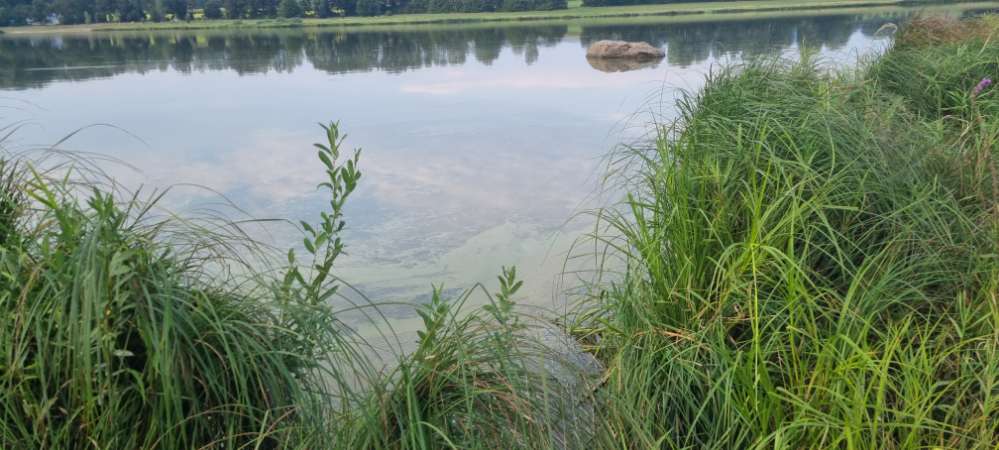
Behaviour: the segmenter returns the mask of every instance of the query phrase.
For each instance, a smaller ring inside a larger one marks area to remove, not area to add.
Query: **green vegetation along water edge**
[[[245,4],[246,12],[230,17],[222,5],[206,5],[199,9],[197,4],[184,7],[183,16],[189,16],[189,20],[172,20],[173,13],[151,16],[147,11],[152,5],[137,5],[133,20],[121,20],[122,12],[105,13],[107,18],[102,20],[93,19],[85,6],[77,6],[79,20],[64,21],[62,25],[42,25],[7,27],[2,30],[9,34],[55,33],[134,30],[178,29],[251,28],[272,28],[393,25],[525,21],[653,16],[776,12],[783,11],[809,11],[895,5],[932,4],[932,1],[904,0],[740,0],[595,7],[581,6],[577,3],[553,3],[547,0],[535,3],[506,7],[499,3],[490,9],[451,9],[411,9],[393,12],[382,9],[376,14],[358,14],[356,1],[346,7],[328,3],[319,6],[299,5],[290,9],[301,12],[302,17],[279,17],[276,13],[284,8],[278,2],[263,8]],[[23,8],[20,16],[5,18],[2,14],[5,9],[0,6],[0,24],[25,24],[27,10]],[[68,15],[54,13],[45,8],[40,8],[41,14],[36,22],[43,23],[41,16],[49,17],[53,23]],[[438,8],[431,1],[426,8]],[[6,10],[12,10],[17,7],[11,4]],[[229,6],[231,11],[238,6]]]
[[[388,367],[373,362],[366,342],[342,322],[343,314],[363,314],[380,321],[376,302],[333,311],[326,302],[348,288],[335,277],[335,262],[343,250],[344,205],[362,178],[362,154],[346,150],[338,124],[327,124],[316,154],[330,202],[314,223],[300,223],[304,251],[275,255],[241,236],[239,224],[159,214],[156,193],[146,196],[115,194],[86,160],[52,153],[46,161],[5,152],[0,169],[0,448],[65,448],[407,448],[716,448],[993,448],[999,445],[999,135],[999,96],[993,81],[999,71],[999,18],[968,21],[923,18],[904,27],[887,53],[847,73],[827,73],[805,53],[800,62],[758,61],[716,70],[703,91],[680,98],[676,123],[662,125],[654,146],[623,151],[614,179],[629,192],[621,204],[591,213],[604,225],[587,240],[623,263],[580,294],[571,314],[543,318],[526,314],[516,304],[522,285],[514,269],[501,270],[497,290],[447,295],[442,287],[416,309],[423,324],[412,351],[396,354]],[[568,341],[561,348],[537,336],[557,330]],[[462,308],[472,294],[489,298],[483,309]]]

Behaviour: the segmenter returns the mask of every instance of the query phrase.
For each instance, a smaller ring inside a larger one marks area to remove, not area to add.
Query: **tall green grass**
[[[399,361],[399,365],[358,409],[367,417],[358,423],[358,434],[341,443],[343,448],[470,449],[547,448],[578,448],[584,445],[588,430],[578,428],[589,417],[579,403],[586,399],[568,388],[582,383],[575,379],[574,367],[562,356],[540,342],[532,329],[538,326],[517,312],[514,297],[521,284],[514,269],[504,269],[499,279],[499,291],[489,296],[489,302],[483,309],[465,313],[460,310],[471,294],[467,293],[456,299],[444,299],[437,288],[430,302],[417,309],[425,327],[418,334],[418,346],[412,354]]]
[[[157,198],[121,197],[74,182],[73,171],[45,172],[31,161],[8,158],[0,161],[0,447],[33,449],[354,448],[393,449],[484,448],[994,448],[999,446],[999,182],[996,169],[999,99],[992,87],[973,93],[976,85],[999,70],[995,21],[953,22],[925,19],[903,30],[892,49],[854,74],[825,74],[808,56],[798,63],[756,62],[714,73],[702,92],[680,99],[678,121],[662,129],[655,147],[626,157],[630,192],[622,206],[597,213],[610,230],[596,239],[624,258],[624,275],[592,288],[568,318],[536,318],[521,313],[516,302],[521,284],[513,269],[503,269],[496,293],[479,286],[449,299],[440,287],[415,311],[424,322],[411,351],[387,356],[387,367],[373,361],[370,345],[342,321],[342,314],[362,312],[378,322],[378,304],[359,304],[343,312],[329,303],[343,294],[334,263],[345,248],[343,205],[361,180],[359,152],[346,154],[338,125],[328,125],[317,155],[331,202],[316,222],[301,222],[304,249],[263,265],[244,256],[262,251],[233,225],[184,220],[157,214]],[[550,322],[562,324],[575,341],[560,347],[541,337],[554,331]],[[582,370],[579,347],[602,364],[596,378]],[[480,310],[465,306],[473,295],[487,300]]]
[[[280,265],[239,230],[239,224],[192,221],[158,213],[160,195],[120,198],[75,180],[94,177],[91,170],[64,164],[46,173],[28,160],[0,160],[0,448],[36,449],[365,448],[504,448],[508,446],[548,448],[569,443],[576,434],[563,419],[564,401],[556,375],[567,374],[554,354],[531,338],[538,326],[519,317],[514,298],[521,285],[514,269],[502,271],[499,291],[491,295],[482,286],[448,299],[438,287],[431,302],[416,309],[425,322],[413,353],[381,355],[340,319],[340,314],[358,312],[379,323],[378,305],[362,303],[338,311],[331,306],[343,284],[335,277],[334,263],[346,246],[340,235],[346,224],[343,214],[345,202],[360,180],[359,153],[342,154],[343,137],[336,123],[324,127],[326,140],[316,146],[331,202],[316,223],[300,222],[304,252],[289,251]],[[489,305],[472,313],[462,306],[475,294],[485,298]],[[390,363],[387,367],[375,362],[376,356]]]
[[[822,73],[808,60],[790,65],[756,63],[714,74],[703,92],[680,101],[681,119],[664,133],[654,151],[639,152],[641,187],[629,195],[624,210],[601,215],[627,245],[609,241],[627,255],[627,276],[590,302],[576,329],[608,366],[601,395],[601,448],[993,448],[999,444],[999,361],[999,266],[995,196],[981,196],[981,184],[965,182],[998,152],[991,135],[998,121],[990,112],[999,103],[991,90],[970,99],[972,87],[984,77],[994,76],[995,45],[990,42],[996,27],[951,23],[951,27],[976,30],[943,47],[909,41],[916,31],[906,31],[888,55],[873,63],[869,76],[833,76]]]
[[[328,418],[338,406],[351,401],[343,375],[322,362],[331,358],[361,364],[348,334],[296,269],[287,271],[295,280],[274,281],[257,275],[235,276],[231,268],[242,263],[232,248],[249,243],[236,232],[155,216],[156,198],[141,201],[136,197],[119,200],[99,190],[81,191],[72,185],[73,169],[63,178],[54,178],[27,164],[18,165],[0,162],[0,354],[0,444],[5,448],[242,448],[315,447],[327,433]],[[336,148],[320,152],[329,165],[330,183],[334,205],[350,193],[351,166],[334,166]],[[330,270],[317,263],[309,281],[319,281]],[[334,225],[339,216],[338,204],[328,216]],[[323,252],[335,258],[336,247]]]

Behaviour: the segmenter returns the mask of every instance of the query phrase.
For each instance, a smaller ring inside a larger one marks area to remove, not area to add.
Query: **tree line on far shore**
[[[477,12],[544,10],[566,9],[567,0],[0,0],[0,26],[10,26],[53,23],[68,24],[124,22],[158,22],[175,20],[186,21],[195,20],[316,17],[321,18],[344,16],[370,16],[415,13]]]
[[[582,6],[596,7],[609,6],[623,6],[632,5],[655,4],[682,3],[697,3],[715,1],[719,0],[582,0]],[[741,1],[739,0],[726,0],[729,1]]]
[[[251,33],[173,31],[151,34],[124,34],[102,33],[59,35],[26,39],[0,39],[0,89],[17,90],[41,87],[53,82],[113,77],[120,74],[170,70],[185,73],[227,70],[242,75],[276,72],[289,73],[306,64],[326,73],[335,74],[375,71],[398,73],[421,68],[461,65],[473,59],[484,65],[494,64],[506,47],[530,65],[537,60],[542,49],[562,43],[570,31],[566,24],[507,26],[432,27],[409,30],[372,30],[360,33],[338,28],[323,28],[307,33],[294,29],[266,29]],[[582,24],[578,32],[579,45],[585,48],[600,39],[643,41],[668,50],[665,61],[672,66],[687,67],[715,58],[739,55],[748,59],[763,57],[777,49],[816,44],[833,51],[842,50],[857,33],[870,39],[886,20],[896,23],[908,22],[915,12],[871,16],[838,16],[763,18],[728,23],[723,27],[703,22],[664,24]],[[75,70],[37,70],[71,67]]]

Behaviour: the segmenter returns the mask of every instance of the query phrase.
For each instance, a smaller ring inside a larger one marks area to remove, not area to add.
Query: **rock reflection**
[[[653,68],[658,67],[663,59],[643,60],[628,58],[599,58],[587,57],[587,62],[595,69],[604,72],[612,73],[617,72],[623,72],[635,70]]]

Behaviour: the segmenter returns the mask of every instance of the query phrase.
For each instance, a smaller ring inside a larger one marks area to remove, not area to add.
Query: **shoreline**
[[[572,7],[562,10],[514,12],[419,14],[389,16],[288,19],[202,20],[187,22],[149,22],[73,25],[0,27],[0,34],[10,36],[56,34],[87,34],[114,31],[203,30],[221,29],[226,30],[280,28],[322,28],[326,27],[359,28],[372,26],[524,22],[552,20],[619,18],[667,16],[698,16],[771,12],[836,10],[863,7],[906,6],[920,5],[933,6],[942,4],[915,0],[798,0],[791,2],[776,0],[759,0],[755,1],[732,1],[596,7]],[[987,6],[999,6],[997,2],[954,2],[968,4],[983,3]],[[952,3],[944,6],[956,6]]]

